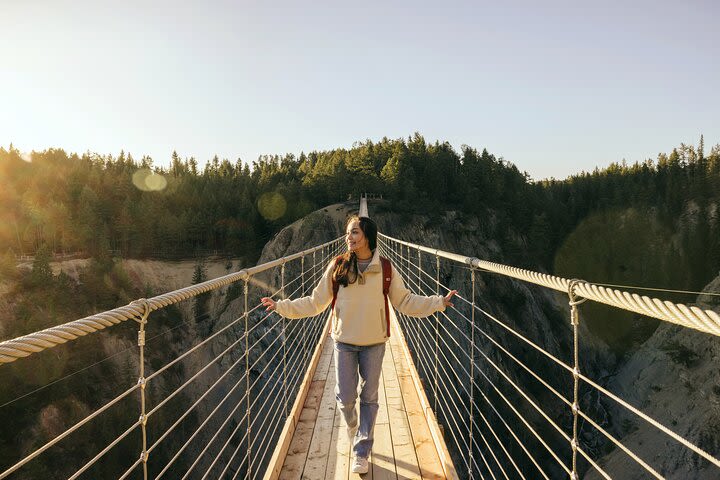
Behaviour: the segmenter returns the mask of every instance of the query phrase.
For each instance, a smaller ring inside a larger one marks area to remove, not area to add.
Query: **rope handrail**
[[[605,287],[587,282],[581,281],[575,286],[575,292],[578,296],[669,322],[715,335],[720,337],[720,316],[714,311],[672,302]],[[435,249],[411,243],[378,233],[379,237],[434,255],[482,269],[550,288],[563,292],[567,292],[572,280],[552,275],[519,268]]]
[[[0,364],[9,363],[89,334],[141,316],[144,311],[140,302],[134,301],[127,305],[86,317],[9,340],[0,342]],[[146,299],[151,312],[159,309],[241,280],[245,280],[252,276],[283,264],[311,254],[334,244],[343,236],[315,247],[268,262],[187,287]]]

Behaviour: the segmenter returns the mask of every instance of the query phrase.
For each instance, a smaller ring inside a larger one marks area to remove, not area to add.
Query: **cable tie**
[[[569,301],[570,306],[574,307],[584,302],[588,299],[584,298],[577,299],[579,298],[575,292],[575,288],[582,283],[587,283],[586,281],[579,279],[571,279],[568,288],[567,292],[570,298],[570,303]]]
[[[147,319],[149,314],[151,310],[149,302],[146,298],[141,298],[130,303],[130,307],[136,307],[140,306],[142,308],[142,312],[139,318],[133,317],[137,322],[141,324],[147,323]]]

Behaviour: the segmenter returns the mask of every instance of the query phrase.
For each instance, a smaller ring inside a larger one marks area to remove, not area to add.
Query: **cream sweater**
[[[356,282],[345,287],[340,286],[332,316],[332,324],[331,335],[334,340],[355,345],[371,345],[385,342],[387,338],[382,275],[382,268],[377,248],[370,264],[364,272],[359,274]],[[321,280],[309,296],[293,300],[281,300],[276,303],[276,312],[289,319],[295,319],[314,316],[325,310],[332,301],[332,273],[336,264],[333,259],[326,269]],[[390,304],[400,312],[412,317],[424,317],[445,309],[443,297],[439,295],[425,296],[412,294],[405,286],[401,277],[393,265],[391,282],[388,296]]]

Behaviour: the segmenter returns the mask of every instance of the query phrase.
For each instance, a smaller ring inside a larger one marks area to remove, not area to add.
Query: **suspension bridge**
[[[0,370],[15,362],[29,362],[69,342],[79,348],[86,337],[110,334],[104,330],[132,327],[136,347],[126,352],[134,380],[106,378],[107,390],[86,404],[97,406],[47,433],[2,430],[3,444],[15,446],[1,456],[0,478],[47,478],[48,470],[53,478],[118,478],[347,479],[357,475],[349,474],[350,446],[335,405],[329,310],[303,321],[290,321],[261,309],[260,297],[294,298],[308,294],[320,278],[326,265],[345,248],[341,238],[212,280],[0,343]],[[665,418],[654,418],[583,370],[581,303],[595,302],[716,336],[720,335],[720,317],[716,312],[575,280],[524,270],[379,234],[380,253],[391,260],[408,288],[423,296],[459,289],[455,306],[424,320],[391,312],[392,333],[382,369],[380,404],[370,471],[364,478],[382,479],[459,478],[467,479],[666,478],[660,461],[626,445],[587,398],[595,395],[655,429],[666,445],[676,445],[691,462],[704,464],[711,478],[720,478],[719,454],[674,431]],[[568,307],[556,345],[544,344],[520,326],[534,322],[532,318],[507,319],[493,312],[493,298],[484,298],[485,276],[501,277],[518,288],[534,288],[564,297]],[[168,348],[168,337],[188,322],[163,330],[152,321],[165,324],[169,310],[202,294],[235,287],[239,295],[231,303],[238,315],[219,318],[211,332],[180,351]],[[604,465],[597,444],[622,451],[632,469],[617,472]],[[28,401],[27,416],[48,417],[48,408]],[[86,452],[73,448],[89,438],[99,440]],[[359,212],[368,214],[364,199]]]

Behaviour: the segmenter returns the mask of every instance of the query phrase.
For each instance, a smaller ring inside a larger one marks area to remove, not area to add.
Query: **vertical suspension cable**
[[[470,361],[470,405],[469,452],[469,478],[474,480],[474,473],[472,467],[474,458],[473,441],[474,419],[474,370],[475,342],[474,338],[475,328],[475,280],[476,271],[474,267],[470,270],[471,276],[472,305],[471,318]]]
[[[249,321],[248,304],[249,278],[246,278],[244,284],[244,310],[245,324],[246,376],[246,416],[247,430],[247,444],[248,460],[246,472],[247,477],[251,474],[251,455],[252,451],[251,426],[250,395],[250,384],[249,341]]]
[[[421,261],[422,263],[422,254],[420,248],[417,248],[418,258],[418,277],[419,279],[422,271]],[[420,355],[418,350],[417,357],[419,361],[420,367],[420,368],[425,370],[426,376],[427,374],[427,367],[423,367],[423,364],[422,359]],[[419,282],[417,286],[418,290],[417,294],[422,292]],[[418,323],[418,331],[420,327]],[[417,345],[413,348],[417,349]]]
[[[406,263],[405,274],[407,279],[407,283],[409,284],[410,278],[410,264],[411,266],[410,259],[410,247],[406,245]]]
[[[283,395],[284,413],[286,419],[288,415],[287,381],[287,365],[286,361],[287,357],[286,338],[286,320],[284,316],[281,316],[282,327],[281,325],[282,345],[283,352],[282,355],[282,362],[283,376],[282,383]],[[283,262],[281,266],[281,297],[285,299],[285,262]]]
[[[307,329],[308,338],[303,337],[303,345],[305,358],[304,363],[308,364],[310,356],[311,347],[311,343],[309,340],[312,333],[312,328],[310,325]],[[316,251],[313,251],[313,273],[312,278],[314,283],[317,278],[317,268]],[[312,284],[307,288],[309,289],[313,287]]]
[[[302,258],[301,256],[301,276],[300,274],[301,282],[301,296],[305,296],[305,276],[304,265],[305,257],[304,254]]]
[[[570,476],[570,480],[578,480],[577,465],[578,435],[578,420],[579,404],[578,400],[579,382],[579,336],[578,332],[579,322],[579,316],[578,305],[584,302],[587,299],[582,299],[578,300],[574,290],[581,280],[573,279],[568,287],[569,303],[571,310],[571,323],[573,330],[573,354],[574,358],[573,379],[573,402],[571,407],[573,416],[573,434],[571,442],[572,454],[572,470]]]
[[[304,365],[304,361],[305,355],[304,356],[305,344],[305,334],[307,321],[302,321],[299,327],[300,335],[296,339],[298,346],[298,367],[294,369],[294,375],[302,376],[302,372],[300,370],[300,365]],[[301,259],[301,295],[303,298],[306,294],[306,283],[304,263],[305,263],[305,255]],[[295,384],[295,380],[293,377],[293,384]]]
[[[139,325],[138,337],[139,355],[139,375],[138,384],[140,387],[140,415],[139,422],[141,427],[142,437],[142,450],[140,454],[143,467],[143,476],[144,480],[148,479],[147,464],[148,457],[147,444],[147,435],[146,426],[147,422],[146,407],[146,380],[144,374],[144,365],[145,327],[150,311],[150,306],[147,300],[143,298],[138,301],[143,306],[143,313],[140,319],[138,319]]]
[[[436,312],[434,315],[435,319],[435,368],[434,376],[435,374],[434,383],[434,410],[437,416],[438,408],[438,385],[439,377],[438,379],[439,361],[439,316]],[[436,252],[436,294],[439,294],[439,285],[440,257]]]

